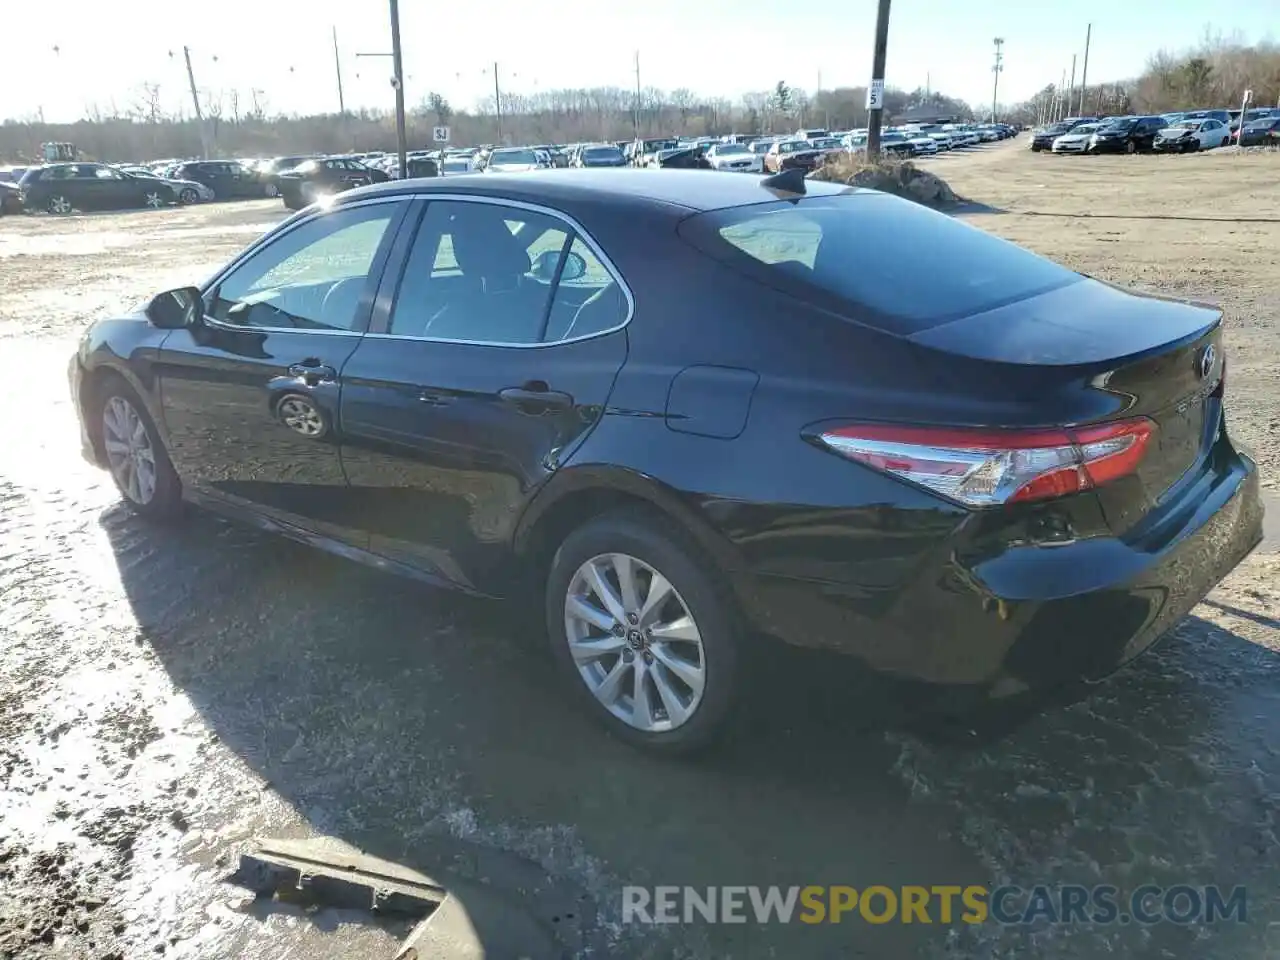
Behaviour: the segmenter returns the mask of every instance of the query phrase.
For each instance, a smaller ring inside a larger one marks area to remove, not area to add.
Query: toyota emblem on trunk
[[[1201,356],[1199,366],[1199,374],[1202,379],[1207,378],[1213,370],[1215,359],[1215,347],[1210,343],[1204,350]]]

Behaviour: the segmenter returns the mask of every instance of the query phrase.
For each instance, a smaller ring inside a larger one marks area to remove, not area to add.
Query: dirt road
[[[179,529],[152,529],[118,506],[107,477],[80,461],[62,370],[84,323],[115,306],[203,276],[282,214],[273,202],[111,216],[0,219],[0,398],[9,412],[0,479],[0,958],[388,957],[402,931],[350,912],[255,905],[223,881],[251,836],[332,836],[430,873],[442,864],[483,874],[481,850],[525,857],[596,906],[583,921],[599,952],[622,957],[1036,957],[1159,956],[1255,960],[1274,955],[1277,799],[1280,795],[1280,555],[1256,553],[1152,654],[1076,703],[1049,707],[1000,739],[908,729],[890,707],[862,694],[843,664],[805,659],[778,665],[791,675],[734,745],[695,765],[658,763],[607,740],[563,704],[521,613],[440,594],[198,514]],[[998,211],[967,215],[976,223],[1102,278],[1219,302],[1228,314],[1231,429],[1254,444],[1271,487],[1280,479],[1276,274],[1280,254],[1280,157],[1068,158],[1033,156],[1016,143],[929,162],[965,195]],[[999,884],[1247,884],[1250,922],[1214,927],[927,925],[621,925],[622,885]]]

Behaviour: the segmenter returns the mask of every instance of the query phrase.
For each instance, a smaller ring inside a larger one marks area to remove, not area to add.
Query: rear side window
[[[699,249],[761,282],[894,333],[908,335],[962,317],[990,310],[1082,279],[1078,274],[963,222],[905,200],[881,194],[861,193],[731,208],[694,215],[681,224],[680,234]]]

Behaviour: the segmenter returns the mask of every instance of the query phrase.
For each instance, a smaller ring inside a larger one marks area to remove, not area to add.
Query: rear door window
[[[697,248],[758,281],[890,332],[907,335],[1079,281],[1080,275],[977,228],[908,201],[870,192],[728,208],[694,215],[682,222],[679,234]]]

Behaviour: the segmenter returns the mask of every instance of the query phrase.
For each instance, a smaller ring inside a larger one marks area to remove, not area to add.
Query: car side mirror
[[[533,262],[531,273],[536,279],[550,283],[555,277],[556,268],[560,261],[560,250],[548,250],[538,255]],[[561,281],[572,281],[578,279],[586,273],[586,264],[584,258],[579,254],[571,252],[566,255],[560,277]]]
[[[203,302],[201,292],[196,287],[184,287],[159,294],[150,301],[144,312],[150,323],[159,329],[179,329],[196,325],[203,316]]]

